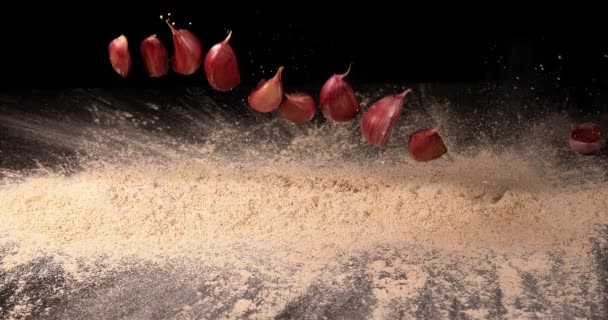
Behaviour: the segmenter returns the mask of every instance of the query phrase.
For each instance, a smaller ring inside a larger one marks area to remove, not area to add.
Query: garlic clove
[[[202,45],[200,41],[193,33],[186,29],[175,29],[168,19],[166,22],[170,28],[172,33],[174,47],[173,68],[174,72],[183,75],[190,75],[196,72],[202,63]]]
[[[229,43],[229,41],[232,35],[232,31],[230,31],[226,39],[212,47],[205,57],[204,66],[205,71],[208,81],[212,88],[219,91],[229,91],[236,87],[240,82],[240,75],[236,55]]]
[[[360,105],[355,96],[351,85],[343,79],[350,73],[352,63],[344,74],[335,74],[328,79],[323,86],[320,93],[320,107],[325,117],[334,122],[345,122],[354,118],[358,113],[360,109]]]
[[[281,78],[284,67],[281,65],[273,78],[266,80],[262,80],[252,92],[248,95],[248,104],[255,110],[261,112],[270,112],[276,110],[281,104],[283,97],[283,92]]]
[[[569,139],[569,144],[572,149],[577,152],[585,154],[587,153],[591,153],[600,149],[604,146],[605,140],[601,131],[597,125],[593,123],[589,122],[578,125],[575,129],[572,130]]]
[[[128,76],[132,65],[130,53],[129,54],[128,40],[125,35],[120,35],[120,36],[112,40],[108,46],[109,56],[110,61],[113,68],[117,74],[124,78]]]
[[[441,137],[438,133],[439,127],[426,129],[414,132],[410,137],[408,141],[408,149],[411,156],[414,160],[421,162],[433,160],[439,158],[447,153],[447,149]]]
[[[141,54],[147,71],[150,77],[160,77],[167,74],[169,69],[168,55],[167,50],[165,46],[155,35],[151,35],[142,41],[140,48]]]
[[[389,139],[394,125],[402,110],[403,101],[406,95],[410,93],[412,89],[408,89],[401,93],[388,96],[376,101],[363,115],[361,122],[361,130],[362,134],[368,143],[376,146],[383,147],[386,145]]]
[[[298,123],[309,121],[314,117],[316,109],[316,104],[313,97],[306,93],[300,92],[289,94],[285,94],[285,98],[280,107],[279,111],[282,116],[287,119],[293,122]]]

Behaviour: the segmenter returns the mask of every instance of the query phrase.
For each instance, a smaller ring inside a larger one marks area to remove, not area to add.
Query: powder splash
[[[550,132],[545,128],[573,122],[559,113],[526,124],[522,137],[466,149],[457,143],[467,120],[443,104],[428,104],[426,112],[414,111],[401,119],[386,149],[367,146],[357,133],[358,123],[341,127],[319,122],[300,127],[278,119],[232,114],[217,106],[213,118],[190,105],[170,108],[147,102],[145,112],[121,109],[120,101],[106,102],[100,94],[88,102],[90,122],[83,115],[65,123],[35,115],[2,115],[2,124],[30,140],[73,152],[78,166],[67,171],[43,166],[35,171],[4,170],[0,192],[0,226],[3,274],[22,278],[7,304],[0,311],[11,318],[33,315],[61,318],[85,318],[104,311],[104,301],[116,310],[110,317],[150,318],[159,317],[188,318],[207,313],[212,318],[290,318],[310,314],[331,314],[349,317],[396,318],[408,315],[444,317],[455,310],[475,319],[498,313],[515,317],[541,312],[549,316],[557,310],[534,306],[520,307],[521,302],[552,304],[545,299],[566,299],[577,315],[586,310],[582,303],[601,305],[601,297],[575,302],[574,294],[529,298],[530,282],[555,271],[544,267],[561,261],[560,273],[593,269],[594,262],[587,257],[603,245],[591,240],[608,221],[608,184],[605,180],[605,164],[596,157],[575,156],[560,146],[562,131]],[[445,118],[446,142],[451,155],[429,163],[414,163],[407,154],[405,138],[412,128]],[[61,278],[50,281],[63,287],[47,294],[62,304],[28,298],[26,272],[38,264],[39,270],[55,267]],[[454,273],[449,280],[474,289],[453,301],[423,311],[427,294],[445,291],[456,297],[458,289],[439,284],[441,273]],[[475,305],[464,296],[493,287],[501,292],[499,299],[490,293]],[[583,280],[587,292],[602,291],[599,275]],[[123,298],[130,290],[146,297],[145,301]],[[547,284],[549,290],[572,282]],[[350,295],[354,303],[335,298]],[[201,128],[201,135],[192,135],[192,128]],[[476,276],[468,273],[475,268],[482,270]],[[86,295],[93,289],[95,300]]]

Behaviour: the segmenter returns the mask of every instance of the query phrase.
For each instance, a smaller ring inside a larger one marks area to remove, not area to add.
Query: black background
[[[255,85],[260,79],[270,77],[280,65],[285,65],[284,84],[320,84],[331,74],[344,72],[350,62],[354,62],[350,79],[352,83],[411,82],[548,81],[564,87],[593,87],[597,89],[607,87],[608,53],[607,13],[600,5],[581,2],[484,2],[474,3],[426,1],[415,2],[395,1],[372,1],[343,3],[327,1],[284,1],[280,3],[251,2],[165,1],[131,2],[125,1],[79,1],[18,2],[5,6],[2,30],[4,44],[2,50],[4,65],[0,77],[2,87],[152,87],[156,86],[207,85],[202,67],[195,75],[186,77],[173,74],[160,79],[147,78],[139,54],[139,43],[148,35],[157,34],[172,52],[172,42],[169,29],[159,16],[171,12],[177,28],[186,27],[199,36],[205,51],[224,38],[228,29],[233,30],[232,45],[238,56],[244,85]],[[120,34],[128,36],[134,63],[129,79],[123,79],[114,73],[109,63],[107,49],[108,43]]]

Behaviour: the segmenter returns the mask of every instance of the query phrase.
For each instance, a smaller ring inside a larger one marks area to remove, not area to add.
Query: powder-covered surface
[[[268,115],[234,112],[200,92],[190,90],[170,106],[173,97],[137,99],[113,96],[106,92],[76,91],[57,97],[37,97],[51,106],[47,115],[13,111],[20,102],[17,96],[5,97],[0,122],[4,167],[0,189],[0,314],[1,318],[98,319],[267,319],[334,318],[353,319],[604,318],[608,315],[608,189],[605,154],[580,156],[569,153],[562,138],[574,121],[561,112],[541,116],[496,109],[484,115],[459,114],[458,107],[419,96],[408,107],[412,110],[399,120],[390,144],[383,150],[366,145],[360,138],[358,123],[336,126],[319,121],[297,126]],[[414,163],[407,155],[404,140],[414,128],[429,126],[442,121],[450,156],[428,163]],[[384,94],[381,88],[361,96],[364,103]],[[55,104],[75,107],[60,119]],[[40,163],[30,168],[15,168],[29,159]],[[490,115],[502,117],[501,125]]]

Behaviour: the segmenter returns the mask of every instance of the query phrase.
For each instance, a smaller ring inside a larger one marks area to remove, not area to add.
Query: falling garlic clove
[[[273,78],[266,80],[262,80],[252,92],[248,95],[248,103],[253,109],[259,112],[271,112],[277,109],[281,104],[283,96],[283,91],[281,78],[284,67],[281,65]]]
[[[438,132],[440,125],[439,127],[421,130],[414,132],[410,137],[408,141],[408,149],[411,156],[415,161],[423,162],[433,160],[439,158],[447,153],[447,148]]]
[[[298,123],[309,121],[314,117],[316,110],[316,104],[313,97],[306,93],[300,92],[295,92],[297,93],[285,94],[285,98],[282,103],[279,109],[280,114],[285,118],[293,122]]]
[[[605,144],[605,140],[601,131],[597,125],[591,122],[587,122],[579,125],[574,129],[572,131],[569,138],[569,144],[572,149],[577,152],[585,154],[594,152],[602,148]]]
[[[165,21],[170,28],[172,33],[174,46],[173,67],[174,72],[183,75],[190,75],[196,72],[202,63],[202,45],[200,41],[193,33],[186,29],[177,29],[167,20]]]
[[[377,101],[369,108],[365,112],[361,120],[361,130],[362,134],[368,143],[380,147],[384,147],[387,143],[390,137],[394,125],[402,110],[403,101],[406,95],[410,93],[412,89],[407,89],[401,93],[387,96]]]
[[[167,74],[169,69],[168,55],[167,50],[163,43],[155,35],[151,35],[142,41],[140,48],[141,54],[147,71],[150,77],[160,77]]]
[[[219,91],[229,91],[235,88],[241,80],[236,55],[229,43],[232,35],[232,31],[230,31],[226,39],[212,47],[206,55],[204,63],[204,68],[208,81],[212,88]]]
[[[355,96],[351,85],[343,79],[350,73],[352,63],[344,74],[335,74],[328,79],[323,86],[320,93],[320,105],[322,112],[327,119],[336,122],[345,122],[354,118],[358,113],[360,109],[360,105]]]
[[[131,58],[129,50],[128,41],[125,35],[120,35],[120,36],[112,40],[108,46],[109,56],[110,61],[113,68],[117,74],[124,78],[128,77],[131,67]]]

